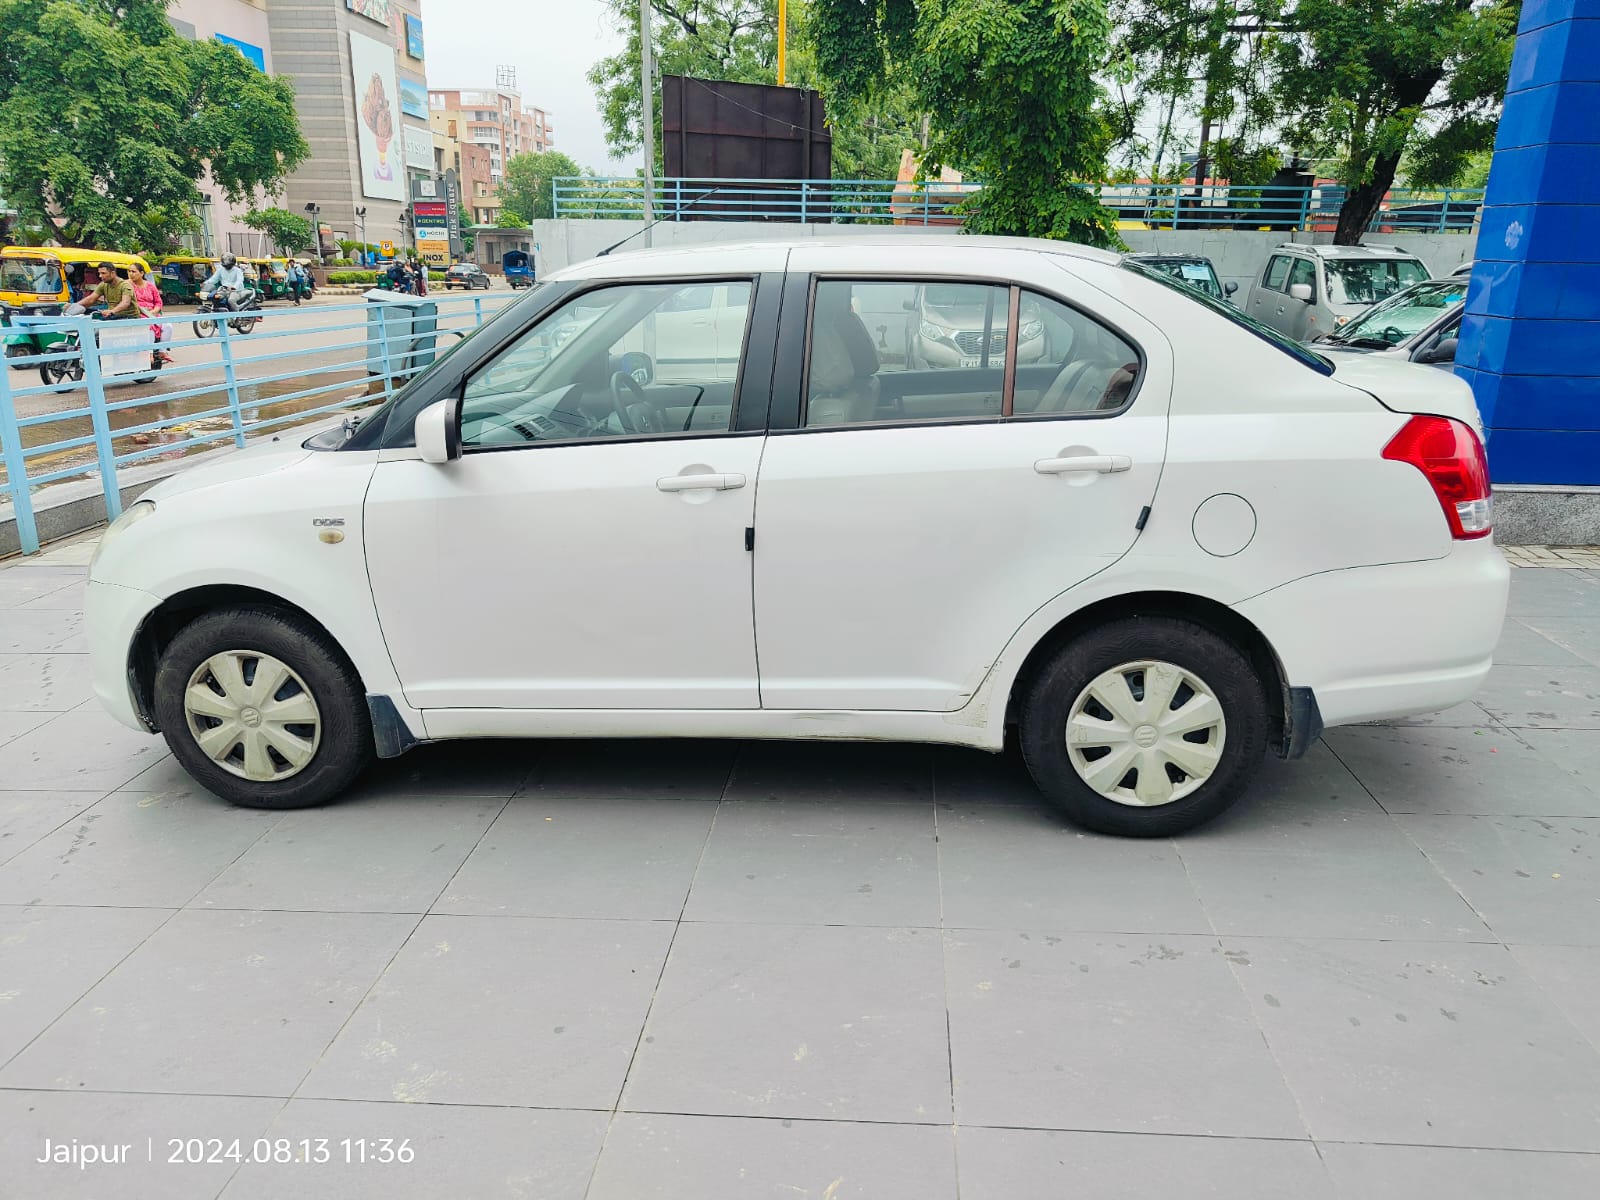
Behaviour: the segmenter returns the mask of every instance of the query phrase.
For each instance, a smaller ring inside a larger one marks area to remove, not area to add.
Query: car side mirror
[[[1239,284],[1235,281],[1228,281],[1224,286],[1224,292],[1226,296],[1231,296],[1237,292]]]
[[[414,438],[422,460],[427,463],[442,464],[461,457],[461,400],[457,397],[447,397],[423,409],[416,417],[414,427]]]
[[[1456,355],[1458,344],[1458,337],[1448,337],[1442,339],[1420,354],[1415,361],[1425,364],[1453,363]]]
[[[1292,284],[1289,289],[1289,294],[1291,298],[1307,303],[1310,303],[1312,299],[1312,287],[1308,284]]]

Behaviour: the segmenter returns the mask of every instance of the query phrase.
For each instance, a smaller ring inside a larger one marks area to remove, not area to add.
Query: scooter
[[[194,327],[197,338],[211,337],[217,330],[218,321],[214,318],[206,319],[205,314],[231,314],[223,318],[234,331],[243,334],[251,332],[261,317],[246,314],[259,311],[262,306],[259,292],[251,290],[250,294],[235,316],[218,293],[214,293],[208,298],[202,299],[198,307]]]
[[[74,358],[38,364],[38,372],[46,387],[68,381],[76,382],[82,379],[84,370],[76,334],[69,331],[29,329],[14,322],[13,317],[54,317],[62,315],[64,306],[57,302],[28,304],[20,308],[0,301],[0,339],[5,345],[5,354],[8,359],[23,359],[34,356],[61,354],[73,354]],[[13,369],[21,369],[29,364],[23,362],[12,362]]]

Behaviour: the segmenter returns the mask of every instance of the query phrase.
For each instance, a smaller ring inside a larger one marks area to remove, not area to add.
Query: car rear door
[[[1153,499],[1163,462],[1173,370],[1168,343],[1153,324],[1030,250],[987,251],[981,261],[988,278],[956,273],[929,277],[941,259],[973,269],[973,255],[893,248],[805,248],[791,252],[773,394],[773,419],[758,479],[754,543],[754,593],[763,708],[954,711],[968,701],[1011,636],[1039,606],[1121,558],[1138,536],[1141,512]],[[901,338],[874,334],[863,314],[906,310],[884,298],[895,287],[910,301],[929,283],[970,290],[971,306],[991,315],[977,338],[979,365],[907,369]],[[1031,342],[1029,358],[1018,366],[1017,346]]]

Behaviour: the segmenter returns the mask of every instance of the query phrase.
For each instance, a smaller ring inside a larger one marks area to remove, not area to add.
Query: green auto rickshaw
[[[194,304],[198,302],[201,286],[216,267],[216,260],[208,257],[175,255],[162,258],[159,263],[156,281],[165,304]]]

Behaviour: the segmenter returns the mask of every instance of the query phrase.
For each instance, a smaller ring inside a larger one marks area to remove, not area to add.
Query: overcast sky
[[[554,147],[601,174],[631,174],[642,159],[617,164],[608,159],[596,100],[585,74],[597,59],[618,51],[623,43],[612,27],[602,0],[422,0],[426,39],[427,82],[431,88],[493,88],[498,64],[514,65],[524,104],[545,109],[555,130]]]

